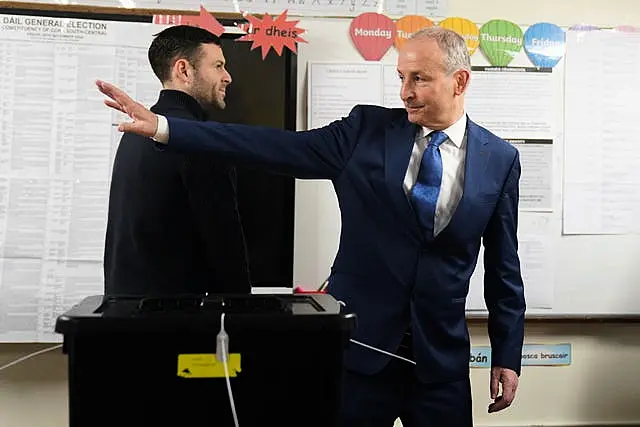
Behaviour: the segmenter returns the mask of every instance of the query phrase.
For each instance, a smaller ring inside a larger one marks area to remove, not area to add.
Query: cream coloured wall
[[[640,425],[640,386],[638,382],[640,371],[637,366],[640,343],[640,325],[590,325],[581,333],[582,325],[529,325],[526,331],[526,342],[532,343],[572,342],[574,362],[570,367],[524,367],[516,400],[512,407],[501,413],[488,415],[486,409],[489,402],[488,369],[473,369],[472,375],[475,426],[525,426]],[[0,427],[63,427],[68,426],[66,358],[57,350],[26,361],[0,373]],[[14,344],[0,346],[0,365],[47,346]],[[487,344],[485,326],[472,326],[471,330],[473,345]]]

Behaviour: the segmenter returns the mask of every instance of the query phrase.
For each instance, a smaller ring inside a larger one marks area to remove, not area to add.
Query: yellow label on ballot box
[[[184,378],[225,378],[225,373],[224,364],[220,361],[218,361],[215,354],[180,354],[178,357],[178,370],[177,375]],[[240,362],[241,358],[239,353],[233,353],[229,355],[229,360],[227,364],[229,377],[236,377],[237,373],[241,371],[241,367]]]

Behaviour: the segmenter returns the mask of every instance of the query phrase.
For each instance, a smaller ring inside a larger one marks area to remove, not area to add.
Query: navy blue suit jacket
[[[477,262],[481,241],[485,248],[484,294],[489,313],[488,327],[492,350],[492,364],[520,372],[524,325],[525,302],[517,249],[517,222],[520,168],[518,152],[513,146],[467,119],[467,147],[463,195],[450,223],[435,239],[425,238],[402,187],[418,126],[410,123],[404,110],[360,105],[353,108],[349,116],[318,129],[296,132],[252,126],[188,121],[169,117],[169,148],[190,152],[211,151],[232,162],[303,179],[328,179],[332,181],[340,206],[342,226],[339,248],[330,275],[328,292],[346,303],[347,310],[357,313],[358,324],[354,339],[394,353],[408,325],[412,324],[418,375],[425,381],[448,381],[468,377],[470,346],[465,316],[465,304],[470,278]],[[346,354],[346,367],[364,373],[375,373],[385,366],[389,356],[352,344]]]

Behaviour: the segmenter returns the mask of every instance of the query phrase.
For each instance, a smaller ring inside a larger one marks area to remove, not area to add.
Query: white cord
[[[2,371],[20,363],[31,358],[42,354],[62,347],[62,345],[56,345],[51,347],[40,350],[19,358],[9,363],[2,366],[0,366],[0,371]]]
[[[361,342],[354,339],[350,339],[350,342],[361,346],[368,349],[379,352],[386,355],[391,356],[409,363],[416,365],[416,362],[407,358],[400,356],[378,348]],[[338,299],[337,303],[346,308],[346,303]]]
[[[239,423],[232,391],[228,366],[228,359],[229,355],[228,350],[228,336],[224,327],[225,314],[224,311],[221,315],[221,328],[217,338],[217,351],[218,355],[218,359],[222,361],[224,367],[226,383],[235,427],[239,427]]]
[[[351,342],[366,348],[394,357],[412,364],[416,365],[416,362],[412,360],[403,357],[386,351],[369,345],[358,341],[353,339],[350,339]]]

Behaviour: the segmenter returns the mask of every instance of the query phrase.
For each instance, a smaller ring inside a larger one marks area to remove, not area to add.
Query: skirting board
[[[613,423],[591,422],[585,422],[581,423],[576,423],[568,424],[564,423],[560,424],[556,423],[532,424],[508,425],[494,425],[474,426],[477,427],[588,427],[640,427],[640,424],[637,422],[619,422]]]
[[[573,423],[569,424],[565,423],[555,423],[533,424],[521,424],[517,425],[505,424],[483,425],[477,425],[473,427],[640,427],[640,422],[636,421],[630,422],[589,422]],[[393,427],[402,427],[400,420],[397,420]]]

